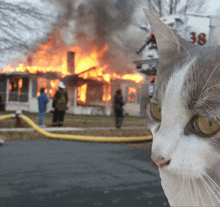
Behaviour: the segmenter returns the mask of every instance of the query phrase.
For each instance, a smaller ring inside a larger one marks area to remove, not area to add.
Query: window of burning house
[[[29,82],[29,78],[25,77],[15,76],[11,76],[9,82],[9,101],[24,102],[28,102],[28,94]]]
[[[136,88],[134,87],[128,87],[128,102],[131,103],[135,103],[136,92],[137,92]]]
[[[111,99],[111,86],[109,85],[105,85],[95,82],[91,82],[89,83],[81,83],[77,88],[77,105],[98,105],[102,103],[100,102],[106,101],[106,97],[108,97],[108,101],[112,100]]]
[[[79,85],[77,88],[77,105],[84,105],[86,104],[87,96],[86,97],[87,91],[87,85],[88,85],[86,82],[85,84]]]
[[[111,101],[111,85],[103,85],[103,92],[102,101]]]
[[[140,103],[140,91],[135,87],[127,87],[126,92],[126,96],[125,98],[126,102],[131,103]]]
[[[95,82],[94,83],[92,82],[90,83],[88,83],[87,92],[87,104],[90,105],[95,105],[99,103],[100,102],[102,102],[102,95],[103,93],[102,84],[99,84]]]
[[[55,94],[58,89],[58,84],[60,80],[58,79],[56,79],[52,80],[40,77],[40,78],[37,79],[32,81],[32,96],[34,97],[38,97],[40,94],[40,90],[41,88],[45,88],[45,94],[48,94],[50,98],[53,98]]]

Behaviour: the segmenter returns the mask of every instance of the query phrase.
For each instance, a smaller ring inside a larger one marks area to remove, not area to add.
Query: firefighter
[[[150,39],[149,44],[151,42],[152,43],[150,49],[157,49],[156,40],[155,36],[152,32],[148,37],[149,41]]]
[[[155,77],[151,77],[149,81],[150,82],[148,88],[148,94],[149,98],[152,98],[154,91],[154,85]]]
[[[146,42],[141,49],[140,49],[135,53],[139,54],[143,51],[145,47],[151,43],[149,50],[150,49],[157,49],[157,46],[155,37],[153,33],[151,33],[147,38]]]
[[[67,93],[64,89],[66,88],[63,82],[61,80],[58,84],[59,90],[55,93],[52,105],[53,109],[54,107],[55,109],[53,113],[53,121],[52,126],[59,126],[59,127],[63,126],[63,123],[66,109],[67,109],[68,98]]]
[[[123,107],[124,103],[123,100],[122,93],[121,89],[118,89],[115,94],[114,96],[114,100],[113,105],[114,111],[115,125],[117,129],[121,128],[121,127],[123,120],[124,117],[123,112]]]

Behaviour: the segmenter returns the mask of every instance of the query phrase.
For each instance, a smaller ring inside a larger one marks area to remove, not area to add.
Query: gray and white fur
[[[208,47],[194,46],[177,35],[169,28],[156,16],[145,8],[144,11],[155,35],[157,43],[159,55],[159,66],[155,82],[155,92],[150,102],[158,104],[161,108],[161,121],[154,120],[150,112],[150,103],[147,107],[147,124],[151,130],[153,135],[152,154],[155,157],[161,157],[166,160],[170,160],[169,164],[159,169],[161,180],[161,184],[171,206],[220,206],[220,132],[210,137],[201,136],[193,129],[191,121],[194,116],[203,116],[215,121],[220,122],[220,46]]]

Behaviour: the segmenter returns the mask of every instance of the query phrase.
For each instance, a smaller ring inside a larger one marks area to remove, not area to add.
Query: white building
[[[121,88],[126,103],[124,108],[126,113],[130,115],[138,116],[140,112],[140,92],[142,83],[138,84],[134,81],[117,79],[109,83],[104,81],[100,81],[89,79],[84,79],[80,77],[80,74],[76,75],[68,76],[63,79],[56,73],[35,74],[31,74],[27,72],[14,72],[12,73],[0,74],[0,108],[9,111],[14,111],[18,109],[31,112],[38,112],[38,102],[37,98],[39,95],[40,88],[44,87],[49,100],[47,107],[47,112],[52,111],[52,103],[54,94],[58,90],[57,83],[61,80],[63,80],[67,87],[67,91],[69,99],[67,113],[90,115],[112,115],[112,101],[115,91],[119,88]],[[86,84],[86,88],[84,92],[82,90]]]

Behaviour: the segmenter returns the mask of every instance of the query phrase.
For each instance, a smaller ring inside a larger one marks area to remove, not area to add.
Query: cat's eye
[[[161,109],[159,105],[154,103],[152,103],[151,102],[150,107],[151,114],[156,120],[161,121]]]
[[[194,119],[194,125],[195,129],[204,135],[212,135],[219,131],[220,129],[220,124],[218,122],[209,120],[208,118],[201,116],[199,116]]]

